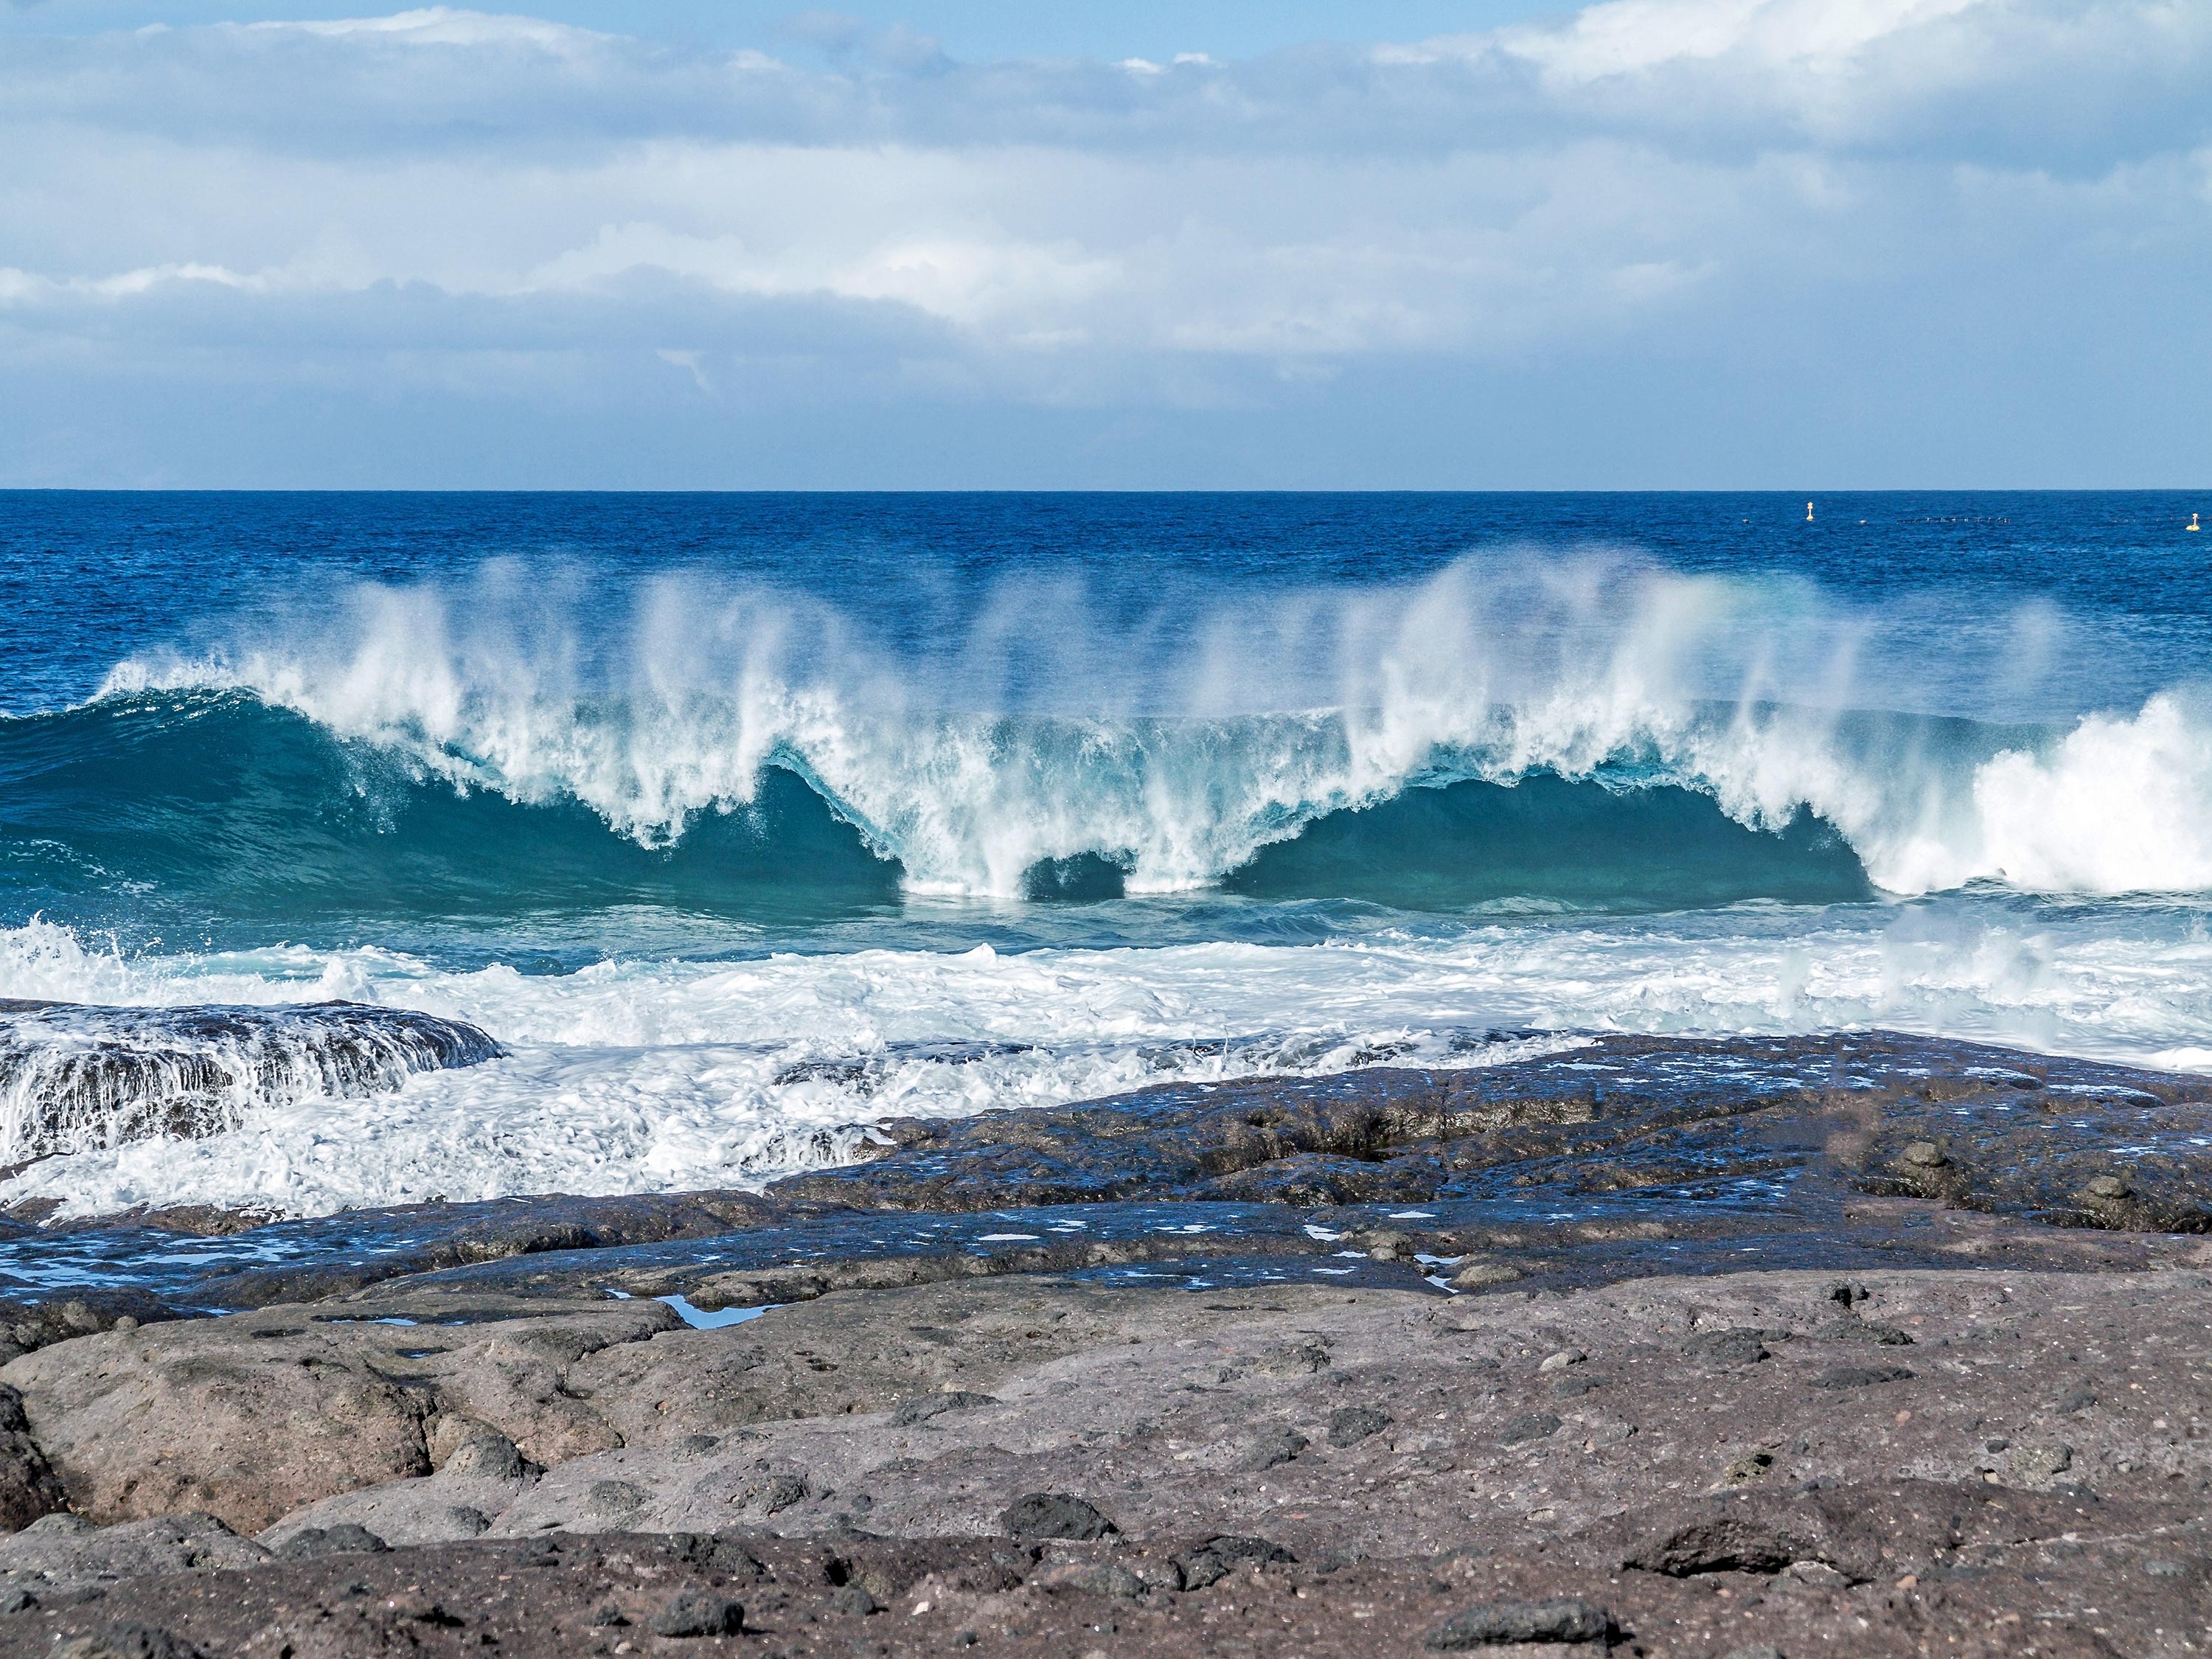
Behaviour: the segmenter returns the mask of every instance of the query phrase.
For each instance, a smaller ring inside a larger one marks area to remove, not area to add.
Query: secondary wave
[[[1799,837],[1784,877],[1705,884],[1722,898],[1856,879],[1819,844],[1831,830],[1876,887],[1911,894],[1990,879],[2047,891],[2203,890],[2212,878],[2212,724],[2185,690],[2051,728],[1956,716],[1963,685],[2002,700],[2021,665],[1901,650],[1881,620],[1798,584],[1684,577],[1623,558],[1470,560],[1420,584],[1251,596],[1169,595],[1152,617],[1099,617],[1071,589],[1001,589],[955,639],[902,639],[822,601],[699,577],[661,577],[614,593],[522,567],[490,567],[471,585],[351,588],[309,620],[283,617],[208,651],[121,664],[90,711],[153,722],[251,718],[207,694],[229,691],[301,716],[348,747],[354,801],[410,818],[410,848],[496,831],[548,854],[551,884],[603,880],[607,861],[563,862],[582,808],[645,853],[675,851],[647,882],[772,884],[790,861],[861,898],[883,890],[854,843],[911,892],[1013,896],[1054,889],[1161,893],[1228,883],[1269,891],[1330,868],[1339,886],[1432,890],[1455,902],[1498,892],[1480,866],[1498,839],[1409,833],[1407,792],[1491,785],[1482,810],[1432,809],[1460,827],[1543,815],[1494,791],[1546,778],[1594,787],[1578,811],[1618,826],[1546,870],[1665,864],[1674,852],[1650,828],[1672,824],[1703,847],[1688,864],[1760,860],[1663,793],[1693,793],[1757,836]],[[554,815],[436,814],[392,793],[432,784]],[[305,817],[279,776],[264,826]],[[812,808],[787,787],[795,776],[820,798]]]
[[[135,1008],[0,1000],[0,1160],[11,1164],[161,1137],[204,1138],[236,1128],[255,1110],[307,1102],[325,1103],[395,1090],[410,1076],[429,1070],[482,1064],[502,1053],[489,1037],[469,1025],[410,1012],[339,1001],[282,1007]]]

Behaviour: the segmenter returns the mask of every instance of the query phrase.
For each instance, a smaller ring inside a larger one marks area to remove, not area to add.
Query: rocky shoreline
[[[17,1275],[0,1392],[0,1656],[447,1653],[1068,1654],[2196,1654],[2212,1638],[2212,1086],[2196,1079],[1875,1034],[1784,1042],[1607,1038],[1483,1069],[1183,1086],[1069,1109],[890,1127],[871,1160],[750,1194],[447,1206],[238,1231],[188,1215],[21,1234],[0,1271],[46,1243],[45,1294]]]

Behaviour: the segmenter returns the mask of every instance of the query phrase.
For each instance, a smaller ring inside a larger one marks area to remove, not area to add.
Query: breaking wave
[[[611,594],[556,571],[495,565],[462,585],[361,586],[204,649],[125,661],[88,707],[0,722],[11,866],[67,885],[57,860],[121,878],[190,885],[216,866],[248,866],[304,902],[511,905],[518,871],[548,902],[660,902],[709,908],[883,903],[904,892],[1009,898],[1228,889],[1449,907],[1512,896],[1661,906],[1932,891],[1985,880],[2043,892],[2197,891],[2212,885],[2212,725],[2191,690],[2032,726],[1993,718],[2033,662],[1984,629],[1917,617],[1911,634],[1800,583],[1683,576],[1622,558],[1468,560],[1421,583],[1241,597],[1164,595],[1153,613],[1102,615],[1066,586],[1004,586],[958,630],[900,637],[815,599],[696,576],[660,577]]]

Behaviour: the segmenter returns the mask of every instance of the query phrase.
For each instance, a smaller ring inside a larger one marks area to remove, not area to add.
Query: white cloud
[[[1509,27],[1493,37],[1499,50],[1538,64],[1551,84],[1583,84],[1623,76],[1649,75],[1682,64],[1736,59],[1756,74],[1847,75],[1865,61],[1870,48],[1988,3],[1985,0],[1612,0],[1582,11],[1564,25]]]
[[[434,6],[383,16],[337,20],[259,22],[242,27],[264,33],[292,32],[332,39],[372,37],[413,46],[505,47],[525,45],[578,61],[603,51],[618,40],[613,35],[520,15],[488,14]]]
[[[589,244],[567,251],[527,272],[508,292],[589,289],[612,278],[646,270],[689,278],[728,291],[763,296],[831,295],[842,298],[896,301],[970,329],[985,329],[1010,319],[1018,325],[1039,312],[1083,304],[1115,289],[1120,271],[1115,261],[1086,256],[1073,243],[1053,246],[1011,237],[933,234],[921,227],[890,238],[845,237],[817,240],[793,236],[788,224],[773,229],[773,246],[751,245],[735,233],[708,236],[675,232],[659,223],[605,225]],[[843,158],[856,167],[873,171],[882,157]],[[728,158],[733,168],[744,169],[753,159],[741,153]]]
[[[44,299],[80,296],[118,301],[142,295],[173,284],[198,283],[238,290],[270,290],[282,280],[270,273],[243,274],[216,265],[189,261],[140,267],[100,276],[54,277],[10,268],[0,268],[0,303],[27,303]]]
[[[583,384],[575,365],[632,356],[652,370],[638,394],[736,404],[802,381],[732,373],[734,362],[835,363],[817,382],[923,410],[954,401],[1102,410],[1335,407],[1360,363],[1518,373],[1543,360],[1667,363],[1758,338],[1830,355],[1808,383],[1910,359],[1948,315],[2042,331],[2047,317],[2211,252],[2212,7],[2148,0],[1613,0],[1557,22],[1407,45],[1300,49],[1254,62],[951,64],[927,36],[871,37],[832,16],[806,25],[841,67],[812,72],[761,54],[683,49],[535,20],[438,8],[341,22],[226,26],[21,42],[0,75],[0,376],[65,359],[109,374],[209,373],[204,346],[225,341],[222,374],[318,386]],[[2203,333],[2209,305],[2199,283],[2160,325]]]
[[[2174,142],[2205,131],[2203,72],[2212,64],[2212,7],[2170,0],[1613,0],[1560,21],[1407,45],[1305,47],[1234,65],[1183,52],[1170,62],[952,64],[931,38],[901,30],[866,37],[848,20],[817,21],[809,40],[836,23],[848,64],[834,72],[807,72],[761,53],[675,47],[532,19],[437,8],[347,21],[222,25],[92,38],[16,38],[0,80],[10,119],[77,121],[292,148],[485,149],[653,136],[791,143],[1034,144],[1121,152],[1426,153],[1593,131],[1765,141],[1789,127],[1826,143],[2006,143],[2020,155]],[[2023,119],[2036,108],[2103,112],[2104,123]]]
[[[1673,133],[1737,134],[1769,141],[1784,134],[1821,144],[2069,167],[2097,164],[2207,134],[2201,72],[2212,59],[2212,8],[2152,0],[2116,4],[1998,0],[1611,0],[1553,27],[1510,27],[1469,49],[1534,66],[1545,94],[1580,114]]]

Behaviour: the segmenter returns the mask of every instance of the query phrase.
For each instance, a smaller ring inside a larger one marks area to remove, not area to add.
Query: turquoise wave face
[[[1778,832],[1756,831],[1729,818],[1709,796],[1666,784],[1623,787],[1539,775],[1507,785],[1471,781],[1416,788],[1367,808],[1328,812],[1219,878],[1219,892],[1273,904],[1342,900],[1415,913],[1562,909],[1619,912],[1702,908],[1758,900],[1812,905],[1864,901],[1874,893],[1860,860],[1829,824],[1803,813]],[[1094,854],[1035,866],[1025,885],[1031,901],[1098,901],[1124,896],[1125,872],[1110,860]]]
[[[272,878],[316,896],[392,888],[413,913],[561,915],[587,896],[758,928],[926,898],[991,906],[1122,895],[1187,921],[1193,903],[1315,902],[1451,909],[1517,902],[1646,909],[1863,890],[1911,896],[1986,884],[2036,894],[2212,893],[2212,692],[2179,681],[2137,704],[2021,719],[2017,686],[2045,678],[2054,620],[2014,617],[2002,652],[1956,596],[1901,620],[1776,577],[1687,576],[1626,557],[1468,556],[1416,583],[1164,600],[1150,622],[1009,577],[964,623],[924,639],[886,629],[878,608],[700,574],[589,585],[575,573],[497,561],[466,581],[350,587],[322,611],[234,623],[230,641],[119,662],[88,710],[158,725],[219,719],[226,693],[313,721],[313,741],[246,730],[204,763],[188,742],[140,764],[203,806],[205,777],[258,755],[209,832],[288,856],[313,827],[302,869]],[[604,848],[591,822],[459,813],[416,799],[441,782],[457,795],[600,821],[662,863]],[[67,726],[40,736],[103,751],[165,737]],[[50,836],[64,853],[94,856],[115,825]]]
[[[1226,890],[1267,900],[1348,896],[1409,910],[1455,910],[1519,901],[1610,910],[1705,908],[1758,899],[1814,905],[1864,900],[1873,892],[1859,859],[1827,823],[1803,812],[1777,833],[1755,830],[1729,819],[1709,796],[1672,785],[1621,789],[1539,774],[1509,787],[1475,781],[1414,790],[1366,811],[1334,813],[1310,825],[1297,839],[1265,848],[1251,863],[1224,878]]]
[[[899,876],[795,775],[771,771],[750,808],[702,818],[673,847],[645,848],[572,800],[528,805],[415,775],[398,756],[335,738],[304,718],[237,693],[115,699],[57,714],[0,722],[0,875],[7,910],[79,923],[251,939],[380,932],[443,920],[503,921],[580,915],[628,907],[769,923],[816,921],[896,903]]]
[[[0,721],[0,900],[12,922],[36,915],[169,943],[410,941],[443,927],[507,938],[525,924],[553,939],[613,930],[641,939],[688,921],[731,924],[757,947],[902,908],[902,870],[806,781],[785,766],[767,765],[749,804],[697,817],[669,845],[641,846],[571,799],[527,804],[426,775],[402,754],[334,736],[302,716],[232,691],[116,697],[63,713]],[[1322,904],[1447,913],[1500,906],[1627,910],[1702,907],[1759,898],[1815,904],[1865,898],[1870,889],[1856,857],[1825,824],[1803,815],[1778,834],[1746,829],[1702,794],[1673,786],[1623,789],[1537,775],[1509,787],[1472,781],[1412,790],[1370,806],[1322,814],[1188,902],[1227,910]],[[1034,866],[1024,884],[1028,905],[1066,908],[1125,900],[1125,871],[1109,850]]]

